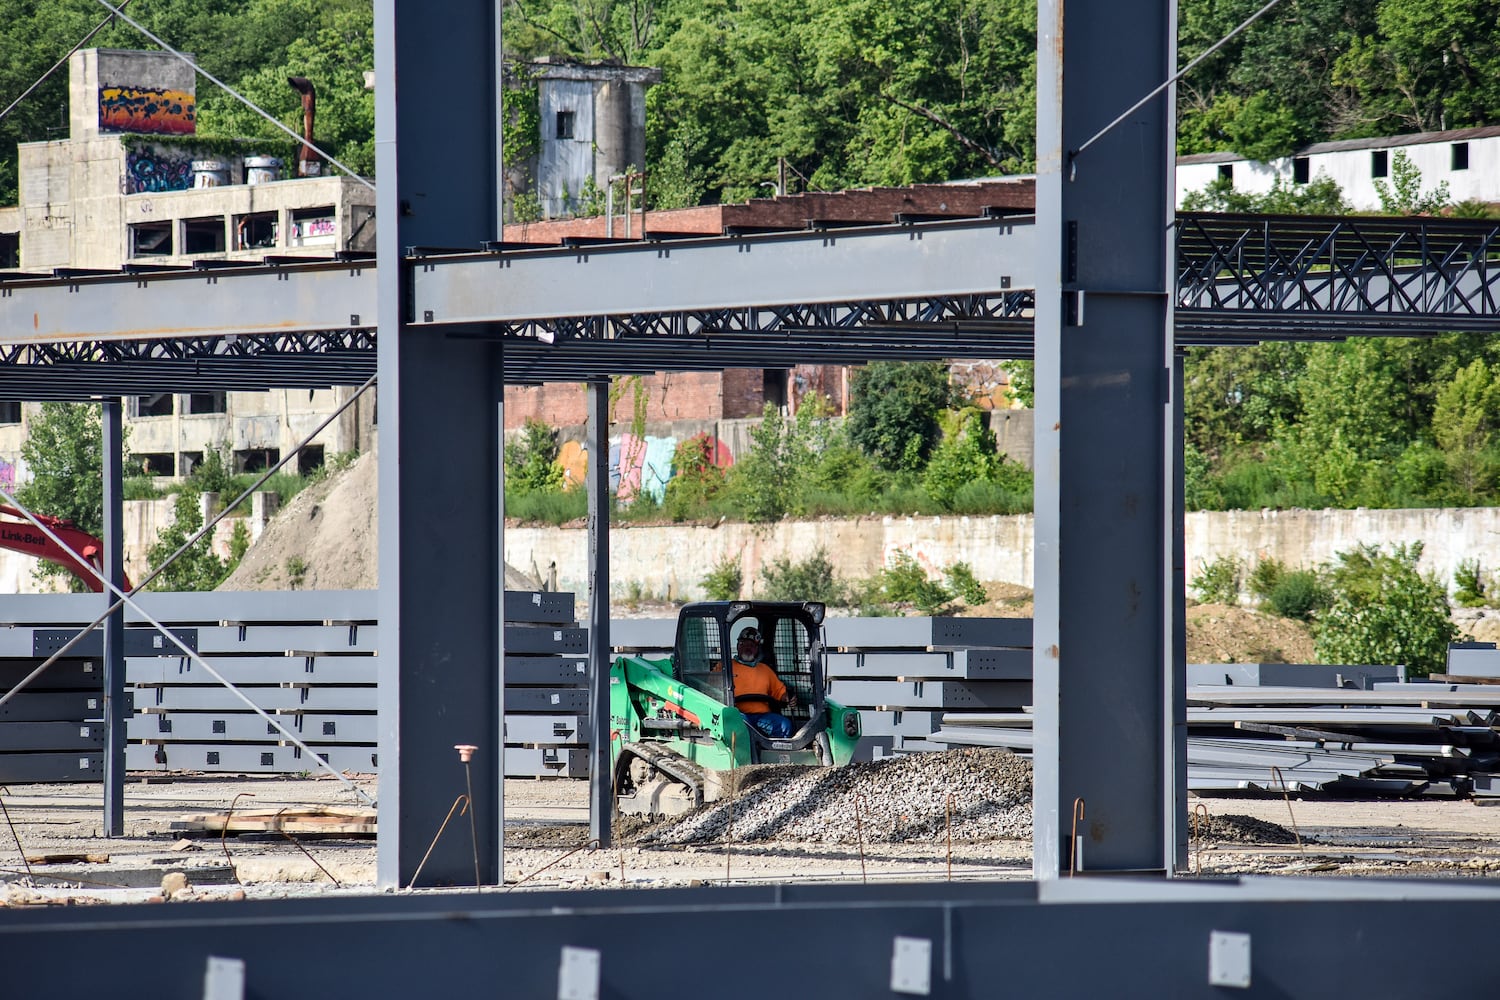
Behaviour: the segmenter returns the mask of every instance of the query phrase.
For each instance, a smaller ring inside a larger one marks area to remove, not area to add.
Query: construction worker
[[[794,709],[797,705],[796,693],[786,686],[761,656],[761,634],[755,626],[747,626],[737,635],[733,665],[733,687],[735,695],[735,707],[740,710],[748,722],[769,738],[782,739],[790,737],[793,732],[793,725],[790,719],[774,709],[779,702]]]

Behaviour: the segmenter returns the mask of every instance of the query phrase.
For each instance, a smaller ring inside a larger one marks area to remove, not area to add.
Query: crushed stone
[[[951,806],[951,837],[956,842],[1030,838],[1032,826],[1032,776],[1030,762],[1002,749],[976,748],[937,754],[921,754],[831,768],[783,767],[743,770],[737,793],[639,834],[639,843],[652,845],[789,840],[819,843],[892,843],[948,837]]]

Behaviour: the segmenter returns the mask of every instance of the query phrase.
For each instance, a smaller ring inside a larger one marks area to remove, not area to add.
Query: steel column
[[[380,471],[380,683],[381,779],[377,879],[382,886],[406,885],[456,797],[469,787],[454,745],[472,744],[479,748],[471,766],[480,879],[488,884],[501,881],[501,692],[499,670],[503,504],[494,467],[503,447],[495,417],[501,402],[501,345],[439,335],[408,326],[410,301],[403,280],[403,247],[418,244],[475,245],[491,237],[497,198],[492,161],[499,31],[493,0],[473,0],[443,5],[441,16],[411,0],[378,0],[375,7],[377,88],[378,244]],[[475,860],[463,822],[451,823],[422,870],[423,884],[469,884],[475,880]]]
[[[1166,635],[1173,627],[1168,596],[1171,546],[1167,403],[1171,371],[1166,233],[1173,210],[1168,196],[1172,106],[1170,93],[1150,102],[1075,158],[1071,154],[1138,96],[1146,94],[1171,75],[1176,52],[1172,0],[1127,5],[1040,0],[1038,30],[1037,204],[1039,253],[1036,311],[1035,637],[1034,669],[1036,713],[1034,875],[1048,880],[1070,872],[1166,872],[1172,833],[1162,803],[1167,800]]]
[[[104,757],[104,824],[107,835],[113,837],[124,836],[124,789],[126,766],[125,750],[130,709],[125,693],[126,671],[124,644],[124,607],[122,603],[102,624],[105,734]],[[123,589],[123,427],[121,401],[117,398],[105,400],[101,407],[103,498],[103,545],[102,562],[104,575],[115,587]],[[107,607],[117,599],[106,587],[103,597]]]
[[[587,481],[589,509],[589,540],[591,563],[589,586],[590,625],[590,658],[589,671],[591,748],[590,775],[590,836],[603,848],[611,845],[612,804],[610,691],[609,582],[609,383],[606,379],[588,382],[588,458]]]

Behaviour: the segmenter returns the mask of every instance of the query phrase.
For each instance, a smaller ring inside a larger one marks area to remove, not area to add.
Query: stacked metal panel
[[[567,592],[507,592],[505,596],[505,777],[587,777],[588,771],[589,714],[588,664],[589,632],[575,621],[575,596]]]
[[[1320,791],[1348,795],[1500,794],[1500,687],[1442,682],[1404,682],[1401,668],[1363,665],[1207,664],[1189,666],[1188,705],[1188,784],[1195,791],[1260,790]],[[1025,710],[990,713],[948,713],[931,739],[942,746],[969,745],[1005,746],[1026,754],[1033,744],[1032,715]]]
[[[0,708],[0,784],[31,782],[102,781],[103,767],[103,690],[101,665],[97,659],[61,659],[34,683],[24,688]],[[8,657],[0,660],[0,696],[11,691],[43,661],[35,658]]]
[[[829,618],[825,628],[828,650],[825,655],[830,699],[860,709],[864,734],[858,758],[875,759],[897,753],[947,749],[945,745],[932,740],[945,715],[1019,710],[1031,702],[1031,619],[932,618]]]

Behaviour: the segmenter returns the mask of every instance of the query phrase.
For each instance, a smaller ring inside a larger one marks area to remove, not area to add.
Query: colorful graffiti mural
[[[190,155],[169,155],[150,148],[139,148],[127,152],[126,194],[186,190],[193,188],[192,160]]]
[[[16,466],[12,463],[0,457],[0,487],[3,487],[7,492],[11,492],[15,490],[15,482]]]
[[[101,132],[121,132],[176,135],[193,134],[196,128],[195,95],[181,91],[109,86],[99,88],[99,128]]]
[[[659,504],[664,499],[666,486],[674,474],[673,460],[680,442],[676,437],[637,436],[628,433],[610,438],[609,463],[609,490],[622,502],[627,503],[643,492]],[[564,472],[564,489],[585,486],[588,467],[588,449],[584,444],[572,440],[561,443],[557,460]],[[696,435],[704,441],[704,452],[717,467],[727,470],[734,464],[733,454],[722,440],[712,435]]]

